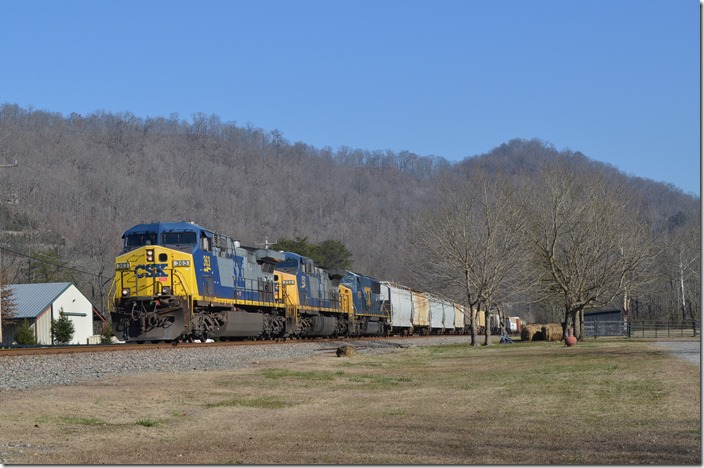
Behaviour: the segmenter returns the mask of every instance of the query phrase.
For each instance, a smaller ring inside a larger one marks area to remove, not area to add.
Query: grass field
[[[229,371],[151,374],[106,379],[79,385],[0,393],[0,426],[7,463],[38,464],[125,464],[545,464],[701,464],[700,367],[678,359],[646,342],[612,341],[584,342],[571,349],[561,344],[541,342],[474,348],[464,345],[411,348],[381,355],[358,353],[350,358],[337,358],[333,352],[300,361],[259,363],[249,369]]]

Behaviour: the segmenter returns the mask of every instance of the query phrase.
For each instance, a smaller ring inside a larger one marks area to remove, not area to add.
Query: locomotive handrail
[[[267,303],[276,304],[277,300],[275,292],[275,281],[269,281],[259,278],[255,279],[249,278],[244,278],[244,287],[240,287],[236,284],[233,288],[235,293],[235,300],[250,304]],[[237,294],[242,292],[242,297],[238,299]],[[256,292],[257,299],[253,299]],[[249,299],[247,297],[249,293]],[[267,289],[268,286],[270,290]]]
[[[282,288],[282,297],[286,312],[286,318],[297,318],[297,309],[290,299],[287,293],[286,288]]]
[[[181,276],[181,272],[174,268],[172,268],[171,283],[172,293],[173,295],[175,284],[173,279],[177,279],[180,285],[184,291],[186,296],[192,297],[191,291],[188,287],[186,282]]]
[[[117,286],[116,275],[115,275],[112,282],[111,286],[105,299],[107,304],[104,304],[109,313],[112,311],[114,306],[114,295]]]
[[[178,281],[183,289],[188,302],[187,306],[189,315],[193,314],[194,307],[193,300],[193,295],[187,285],[187,282],[183,279],[180,271],[172,267],[171,283],[172,295],[175,290],[175,283],[174,279],[178,280]]]

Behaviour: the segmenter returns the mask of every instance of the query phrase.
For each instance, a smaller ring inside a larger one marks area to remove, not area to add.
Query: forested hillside
[[[653,314],[672,307],[677,310],[682,252],[676,251],[674,240],[698,235],[700,222],[699,199],[667,185],[622,174],[614,168],[595,162],[578,152],[560,151],[541,141],[510,140],[487,153],[454,164],[438,157],[422,157],[408,152],[372,151],[347,148],[314,148],[302,142],[287,142],[282,133],[222,121],[216,116],[196,115],[188,122],[176,116],[141,119],[132,115],[100,112],[84,116],[73,114],[68,116],[6,104],[0,107],[0,166],[0,189],[0,248],[7,282],[72,280],[99,305],[109,287],[115,255],[120,251],[122,231],[139,222],[188,220],[242,240],[247,245],[305,236],[313,243],[330,239],[342,242],[352,253],[353,269],[383,279],[418,286],[422,279],[408,272],[416,254],[409,238],[420,215],[445,202],[448,181],[459,175],[471,175],[479,166],[492,174],[525,175],[551,161],[566,161],[587,180],[594,170],[607,170],[615,183],[642,194],[647,203],[646,216],[653,234],[663,246],[658,299],[647,299]],[[696,246],[696,271],[701,260]],[[688,286],[686,294],[699,295]],[[531,310],[522,306],[517,313]]]

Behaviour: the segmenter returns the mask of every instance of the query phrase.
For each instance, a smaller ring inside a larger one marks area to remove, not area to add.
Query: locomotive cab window
[[[132,250],[138,247],[157,244],[157,234],[153,232],[146,232],[141,233],[135,233],[129,234],[124,237],[124,251]]]
[[[201,246],[202,250],[209,251],[211,250],[210,245],[210,239],[206,238],[208,237],[203,237],[201,240]]]
[[[189,249],[196,245],[197,239],[196,233],[191,231],[183,231],[181,232],[164,232],[162,235],[162,245],[172,247],[178,249]]]
[[[277,264],[276,269],[281,270],[287,272],[294,272],[298,271],[299,264],[297,259],[292,257],[286,259],[286,260]]]

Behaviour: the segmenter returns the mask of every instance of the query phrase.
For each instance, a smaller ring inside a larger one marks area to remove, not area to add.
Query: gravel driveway
[[[677,356],[681,358],[700,365],[701,351],[701,341],[659,341],[653,344],[659,347],[667,349]]]

